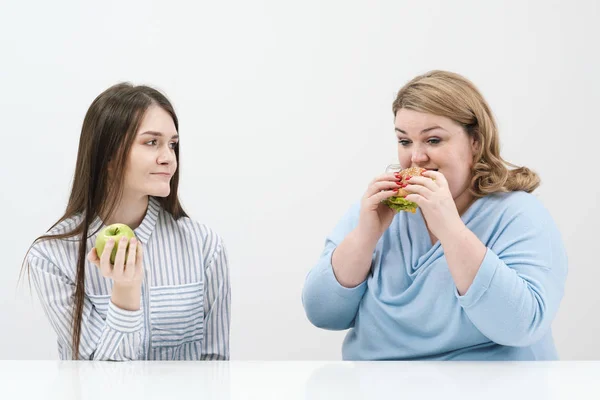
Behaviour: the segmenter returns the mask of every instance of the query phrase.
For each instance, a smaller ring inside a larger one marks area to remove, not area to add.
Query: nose
[[[428,157],[425,151],[419,147],[415,147],[412,152],[411,157],[411,163],[414,165],[422,165],[428,162]]]
[[[176,157],[174,151],[168,146],[170,145],[162,146],[157,158],[157,163],[161,165],[169,165],[173,163],[175,161]]]

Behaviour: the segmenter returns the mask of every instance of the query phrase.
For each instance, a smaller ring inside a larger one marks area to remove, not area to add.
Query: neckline
[[[152,196],[149,196],[148,206],[146,210],[146,213],[142,221],[138,227],[134,229],[134,233],[137,239],[141,241],[145,245],[149,240],[157,221],[160,208],[160,205],[157,199]],[[106,226],[98,215],[90,225],[88,232],[96,232],[102,229]]]

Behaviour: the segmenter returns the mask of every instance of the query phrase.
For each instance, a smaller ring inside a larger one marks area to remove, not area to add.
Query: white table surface
[[[217,362],[125,362],[0,361],[0,399],[50,399],[54,400],[89,399],[260,399],[441,399],[445,400],[460,399],[508,400],[521,399],[600,399],[600,361],[520,362],[358,362],[316,362],[294,361],[281,362],[241,361]]]

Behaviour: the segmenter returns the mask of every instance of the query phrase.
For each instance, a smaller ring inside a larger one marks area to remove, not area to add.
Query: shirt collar
[[[141,241],[145,245],[148,243],[157,221],[160,209],[160,205],[157,199],[151,196],[149,196],[148,206],[144,217],[141,223],[134,231],[136,238]],[[89,232],[96,233],[105,226],[102,220],[98,217],[96,217],[89,227]]]

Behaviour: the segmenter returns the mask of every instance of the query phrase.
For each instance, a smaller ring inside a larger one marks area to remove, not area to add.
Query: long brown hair
[[[135,86],[129,83],[119,83],[109,88],[95,98],[85,116],[81,132],[73,184],[66,209],[63,216],[50,227],[49,231],[62,222],[77,215],[83,216],[81,223],[69,232],[58,234],[47,234],[37,238],[32,245],[43,240],[77,237],[79,241],[76,275],[76,284],[73,309],[72,340],[72,349],[73,359],[78,359],[85,291],[86,242],[92,236],[97,232],[88,232],[91,224],[97,216],[105,220],[110,218],[122,196],[127,159],[141,121],[147,109],[152,105],[157,105],[170,114],[178,131],[178,119],[171,103],[164,95],[157,90],[147,86]],[[163,208],[176,219],[187,216],[178,199],[179,168],[179,145],[175,149],[178,166],[170,182],[170,194],[166,197],[157,199]],[[109,175],[108,170],[109,163],[114,174]]]
[[[392,107],[394,115],[402,108],[447,117],[462,125],[466,133],[475,139],[479,145],[478,150],[474,157],[472,169],[472,180],[470,190],[474,196],[481,197],[494,192],[505,192],[522,190],[528,192],[534,191],[540,185],[540,179],[538,175],[527,167],[519,167],[504,160],[500,155],[500,145],[497,125],[489,105],[474,84],[464,77],[452,72],[435,70],[416,77],[407,83],[398,93]]]

